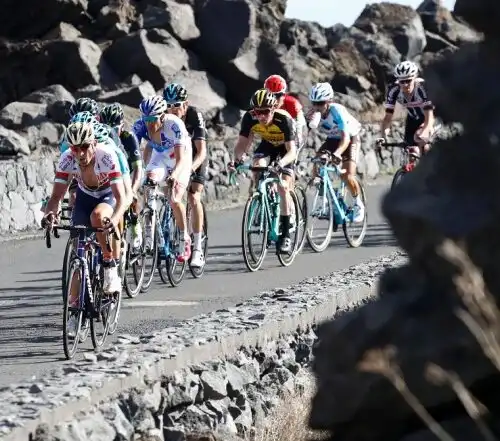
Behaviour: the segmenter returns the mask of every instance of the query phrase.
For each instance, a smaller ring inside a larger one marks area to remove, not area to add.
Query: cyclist
[[[290,227],[291,201],[289,191],[293,184],[294,170],[294,163],[296,159],[295,126],[293,119],[287,112],[278,108],[278,102],[274,94],[264,88],[256,91],[250,100],[251,110],[247,111],[243,116],[238,140],[234,152],[235,162],[239,162],[244,154],[249,150],[255,134],[260,137],[261,141],[254,153],[253,160],[255,166],[264,166],[263,158],[269,157],[271,163],[276,163],[275,170],[282,173],[283,185],[279,187],[281,206],[280,220],[281,224],[281,236],[279,242],[279,250],[286,253],[291,251]],[[229,167],[234,168],[235,164],[230,162]],[[258,178],[254,176],[254,183]]]
[[[105,227],[111,232],[116,228],[126,209],[127,205],[122,177],[117,156],[115,150],[104,145],[96,140],[93,125],[88,123],[71,123],[68,127],[66,132],[70,148],[61,155],[56,171],[52,193],[45,210],[43,225],[57,221],[54,214],[69,185],[69,176],[73,175],[78,181],[77,195],[72,214],[72,225],[81,225],[97,227]],[[107,251],[104,233],[98,233],[97,238],[101,246],[103,256],[104,278],[103,290],[107,293],[113,293],[121,291],[121,281],[119,277],[117,263],[120,251],[119,247],[113,247],[112,252]],[[77,295],[74,300],[78,301]]]
[[[397,82],[388,89],[385,105],[385,115],[381,125],[381,137],[377,141],[386,140],[393,117],[395,106],[397,102],[407,109],[407,114],[405,128],[404,141],[411,146],[415,144],[420,148],[418,155],[427,151],[429,147],[429,141],[435,131],[434,105],[428,97],[425,89],[423,85],[424,80],[418,77],[418,67],[414,62],[408,61],[404,61],[395,66],[394,73]]]
[[[297,157],[299,156],[300,150],[303,146],[307,137],[307,125],[303,110],[303,106],[297,97],[287,92],[287,84],[285,79],[279,75],[271,75],[264,81],[264,87],[274,94],[278,102],[278,108],[287,111],[294,120],[296,124],[296,128],[297,138],[296,142],[297,148]]]
[[[186,211],[182,199],[190,179],[192,160],[191,141],[184,123],[179,117],[167,113],[167,104],[162,96],[152,96],[143,100],[139,106],[142,116],[134,125],[133,130],[139,141],[146,139],[153,153],[144,155],[147,164],[146,171],[147,179],[156,183],[169,180],[172,184],[172,189],[170,203],[172,207],[176,223],[180,231],[180,238],[178,253],[178,260],[182,262],[190,259],[191,250],[190,236],[186,234]],[[146,222],[146,249],[151,250],[153,243],[153,226],[150,222]]]
[[[361,198],[361,192],[356,177],[357,162],[359,153],[361,124],[357,119],[353,117],[343,105],[333,102],[334,92],[329,82],[315,84],[310,91],[309,98],[313,106],[307,117],[312,118],[317,111],[321,114],[318,130],[327,134],[327,139],[317,152],[316,157],[320,156],[325,152],[332,154],[334,160],[338,163],[342,163],[342,168],[347,171],[342,176],[354,199],[354,222],[362,222],[364,218],[365,207]],[[314,167],[313,178],[317,176],[317,171]]]
[[[163,96],[167,104],[167,113],[171,113],[182,119],[191,138],[193,151],[191,183],[188,192],[188,198],[193,211],[192,225],[193,231],[193,253],[191,257],[191,265],[194,267],[203,267],[205,260],[202,248],[203,216],[203,209],[201,203],[201,196],[208,173],[208,158],[206,141],[207,133],[203,116],[197,109],[188,103],[188,94],[186,88],[179,84],[173,83],[166,85],[163,91]]]
[[[138,192],[143,180],[143,166],[139,143],[134,133],[124,129],[124,114],[123,109],[119,103],[113,103],[103,107],[99,113],[100,121],[111,128],[111,135],[116,145],[122,147],[127,157],[128,166],[132,173],[131,184],[132,210],[136,217],[132,219],[133,231],[133,245],[136,249],[141,245],[142,233],[140,229],[140,223],[136,221],[140,211],[140,205],[138,202]]]

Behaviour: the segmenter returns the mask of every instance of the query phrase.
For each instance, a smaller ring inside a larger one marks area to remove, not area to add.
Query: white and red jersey
[[[68,184],[70,176],[76,178],[79,188],[87,194],[93,197],[98,198],[111,192],[111,184],[117,182],[122,179],[118,157],[115,151],[111,148],[103,144],[98,143],[95,148],[95,155],[94,172],[98,182],[98,188],[91,188],[85,185],[81,176],[81,171],[77,160],[71,149],[66,150],[60,157],[56,170],[54,183],[59,183]]]

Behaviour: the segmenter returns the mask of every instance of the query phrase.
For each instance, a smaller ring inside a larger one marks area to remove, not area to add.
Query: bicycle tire
[[[97,274],[92,272],[88,275],[91,279],[94,301],[94,310],[96,314],[93,314],[90,321],[90,326],[91,340],[95,351],[98,351],[104,344],[108,335],[110,325],[109,314],[111,301],[107,299],[104,299],[104,292],[102,291],[103,269],[102,265],[99,265]],[[97,324],[101,322],[102,321],[104,327],[100,339],[97,330]],[[102,305],[103,300],[108,301],[104,307]],[[91,270],[89,264],[89,271],[96,271],[95,268]]]
[[[309,214],[308,211],[308,204],[305,190],[301,184],[295,186],[295,193],[299,201],[299,204],[301,208],[302,221],[303,227],[302,225],[303,230],[302,237],[299,242],[298,245],[297,253],[300,253],[303,249],[306,241],[308,221]]]
[[[168,255],[170,256],[166,256],[165,266],[166,266],[167,277],[172,287],[176,287],[180,285],[184,278],[188,265],[188,260],[181,262],[177,261],[173,255]],[[169,238],[171,246],[174,244],[177,246],[180,240],[180,231],[176,223],[175,218],[171,212],[171,229],[169,232],[170,236]],[[175,270],[178,266],[180,264],[180,272],[177,276]]]
[[[366,234],[367,230],[368,222],[368,211],[366,193],[365,189],[361,181],[360,181],[357,176],[353,177],[357,180],[358,184],[361,191],[361,196],[365,209],[362,231],[360,235],[357,240],[353,240],[349,235],[347,230],[348,226],[346,221],[344,221],[342,226],[343,228],[344,236],[350,247],[355,248],[359,247],[362,243]]]
[[[269,227],[268,222],[265,216],[261,217],[261,227],[263,231],[263,241],[261,253],[256,262],[253,257],[254,255],[252,251],[247,249],[248,243],[248,227],[250,220],[250,216],[251,212],[250,209],[254,203],[261,204],[261,195],[255,195],[246,201],[243,215],[241,235],[243,256],[246,267],[249,271],[254,272],[260,269],[267,254],[267,243]],[[250,256],[255,263],[250,263]]]
[[[70,235],[66,244],[65,251],[63,259],[63,264],[61,278],[61,285],[63,296],[66,291],[66,283],[68,279],[68,271],[69,263],[72,257],[72,251],[75,249],[74,244],[76,239],[72,238],[71,239],[71,235]]]
[[[287,267],[291,265],[295,259],[295,258],[298,253],[298,247],[300,239],[298,234],[295,234],[291,249],[292,250],[290,254],[286,253],[277,252],[278,259],[281,265]],[[302,215],[301,207],[296,194],[293,188],[290,192],[291,197],[294,205],[297,229],[300,224]]]
[[[132,246],[128,245],[125,257],[126,261],[123,279],[123,283],[126,293],[129,298],[135,298],[140,293],[145,271],[145,260],[143,251],[144,245],[144,241],[142,241],[141,248],[133,260],[132,257]],[[130,280],[130,276],[134,279],[135,287],[132,287],[132,284]],[[131,230],[133,225],[129,224],[127,229]],[[140,264],[136,263],[139,261],[141,262]],[[139,272],[137,270],[139,266]],[[133,273],[130,275],[129,272]],[[138,218],[137,222],[139,222]]]
[[[406,174],[407,172],[402,168],[401,168],[397,170],[393,177],[391,184],[391,189],[393,188],[400,183],[400,182]]]
[[[151,252],[152,258],[151,271],[148,277],[146,277],[146,272],[145,272],[142,285],[140,291],[144,293],[148,291],[152,283],[158,264],[158,232],[156,224],[152,226],[153,230],[153,239],[152,244],[153,248]],[[146,216],[150,210],[145,208],[141,214],[142,219],[144,220],[143,224],[143,239],[144,255],[144,259],[146,259],[145,243],[146,235],[146,227],[145,229],[146,221],[145,223]],[[160,210],[157,210],[157,214],[161,211],[161,207]]]
[[[79,336],[84,317],[84,309],[79,309],[77,313],[77,325],[73,344],[70,343],[70,338],[67,325],[69,319],[73,312],[73,308],[69,304],[70,295],[69,291],[71,283],[66,284],[63,296],[64,300],[63,319],[63,347],[65,356],[67,360],[71,360],[76,353],[80,340]],[[82,278],[83,272],[81,262],[77,257],[71,259],[68,265],[68,280],[71,281],[76,271],[80,271],[80,278]]]
[[[306,235],[308,244],[314,252],[319,253],[323,252],[329,245],[333,234],[334,222],[334,208],[333,198],[330,192],[328,192],[325,185],[325,196],[326,196],[329,210],[329,224],[328,228],[327,233],[323,242],[319,246],[314,242],[311,236],[311,233],[309,229],[309,222],[308,225],[307,233]],[[320,189],[318,187],[316,190],[317,194],[315,199],[317,201]],[[313,206],[311,209],[311,213],[313,212],[315,207]],[[321,185],[324,185],[322,182]]]
[[[200,201],[202,206],[203,214],[203,237],[202,239],[203,245],[202,245],[205,262],[203,266],[200,268],[193,267],[191,264],[191,257],[189,260],[189,268],[191,273],[194,278],[201,278],[204,273],[205,268],[207,259],[208,247],[208,229],[207,216],[204,202]],[[191,239],[194,240],[194,237]]]

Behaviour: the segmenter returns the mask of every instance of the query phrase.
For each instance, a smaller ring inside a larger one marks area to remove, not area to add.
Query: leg
[[[321,157],[324,153],[328,153],[332,154],[338,146],[340,140],[332,138],[328,138],[321,146],[316,153],[314,159]],[[311,181],[309,182],[313,182],[318,176],[319,170],[319,165],[314,163]]]
[[[282,175],[282,184],[278,188],[280,196],[280,221],[282,228],[282,233],[280,239],[280,250],[283,252],[289,252],[291,248],[291,243],[289,230],[291,221],[292,207],[292,203],[290,195],[290,189],[293,185],[293,170],[286,167]]]
[[[202,267],[204,264],[204,257],[202,249],[203,219],[203,208],[201,202],[201,193],[204,187],[201,183],[195,181],[197,174],[194,175],[188,193],[188,199],[192,209],[191,217],[194,243],[193,244],[193,254],[191,260],[191,264],[195,267]]]
[[[345,174],[341,176],[354,199],[354,222],[361,222],[364,218],[365,207],[361,198],[361,191],[356,177],[357,161],[359,155],[360,143],[359,137],[356,136],[352,138],[349,146],[342,156],[343,161],[342,164],[342,168],[346,170]]]
[[[257,167],[264,167],[268,164],[266,158],[271,156],[273,152],[272,148],[274,147],[270,144],[262,141],[257,148],[254,153],[252,162],[252,166]],[[252,181],[249,190],[249,197],[251,197],[257,183],[259,179],[260,173],[258,172],[252,172]]]
[[[172,188],[170,199],[170,203],[177,226],[180,231],[180,238],[178,251],[179,257],[178,256],[179,261],[183,262],[189,259],[191,253],[190,238],[186,232],[186,227],[187,223],[186,216],[186,209],[182,199],[186,190],[187,186],[186,179],[181,182],[177,182]],[[187,181],[190,181],[188,176]]]

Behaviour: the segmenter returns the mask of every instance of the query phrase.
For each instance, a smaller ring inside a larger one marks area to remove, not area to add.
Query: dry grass
[[[292,394],[288,394],[281,399],[279,404],[266,419],[264,426],[256,429],[255,433],[248,437],[248,441],[319,441],[327,439],[327,434],[323,432],[313,431],[308,426],[308,419],[310,410],[311,400],[315,392],[314,387],[314,379],[311,377],[302,391]]]

